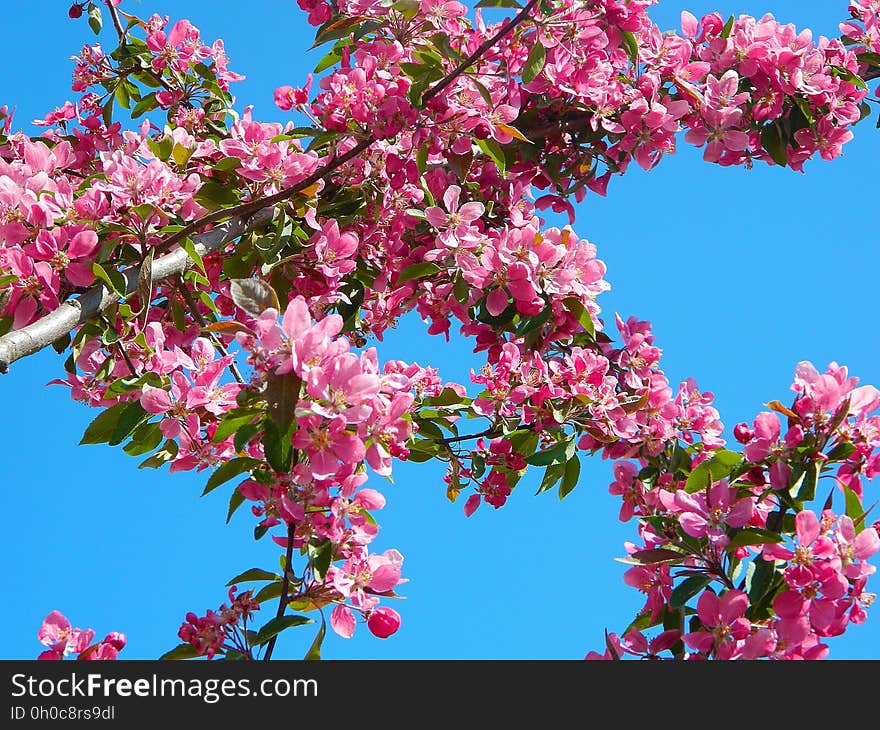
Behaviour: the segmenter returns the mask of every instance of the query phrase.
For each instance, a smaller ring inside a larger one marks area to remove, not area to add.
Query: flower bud
[[[739,443],[744,444],[748,443],[753,437],[754,433],[745,422],[736,425],[733,432],[735,438]]]
[[[81,17],[83,13],[83,7],[78,3],[73,3],[69,9],[68,14],[71,19],[77,19]]]
[[[380,607],[372,611],[367,621],[368,629],[378,638],[387,638],[393,634],[399,629],[401,622],[401,617],[395,610],[385,607]]]

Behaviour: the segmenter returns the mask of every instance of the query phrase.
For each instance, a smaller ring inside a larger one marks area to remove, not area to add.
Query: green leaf
[[[320,27],[316,32],[315,41],[312,48],[316,47],[332,40],[337,40],[351,35],[355,28],[363,22],[364,18],[359,16],[351,17],[340,17],[338,15]]]
[[[250,471],[254,467],[261,463],[259,460],[247,457],[241,457],[222,463],[210,476],[202,494],[204,496],[216,488],[242,473]]]
[[[125,83],[121,82],[116,85],[114,93],[115,100],[119,103],[120,107],[126,109],[130,109],[131,105],[131,101]]]
[[[269,584],[262,589],[254,596],[254,600],[259,603],[263,603],[267,601],[276,599],[280,597],[282,592],[282,583],[280,580]]]
[[[137,469],[148,468],[159,468],[174,457],[178,452],[178,445],[174,440],[167,439],[162,448],[140,464]]]
[[[749,598],[749,603],[756,606],[766,594],[773,580],[776,573],[774,565],[774,561],[770,561],[759,558],[751,562],[747,570],[747,575],[744,586]]]
[[[139,456],[151,452],[161,443],[163,436],[158,422],[141,424],[132,434],[132,440],[122,448],[130,456]]]
[[[738,531],[730,540],[726,548],[730,552],[738,548],[749,545],[758,545],[770,543],[779,543],[783,541],[783,537],[779,534],[771,530],[755,528],[746,528]]]
[[[576,319],[581,325],[585,331],[591,338],[595,338],[595,329],[593,320],[589,311],[580,300],[575,297],[569,297],[563,300],[563,305]]]
[[[255,644],[262,645],[267,643],[270,639],[288,628],[314,623],[314,620],[305,616],[293,614],[274,618],[267,622],[264,626],[259,629]]]
[[[193,645],[187,643],[183,643],[159,657],[160,660],[179,660],[192,659],[201,656]]]
[[[317,580],[322,581],[328,570],[332,561],[333,553],[333,544],[328,538],[319,542],[310,542],[307,547],[308,559]]]
[[[565,463],[554,463],[547,466],[541,483],[536,493],[536,495],[549,490],[553,487],[563,478],[565,470]]]
[[[546,60],[546,52],[544,46],[536,38],[530,50],[521,74],[522,80],[524,84],[528,84],[538,76],[544,67]]]
[[[114,429],[108,441],[109,445],[114,446],[119,444],[135,430],[144,420],[149,419],[152,415],[143,408],[139,401],[126,402],[126,407],[121,413]]]
[[[742,461],[742,455],[725,449],[721,449],[714,452],[711,458],[697,466],[687,478],[685,489],[689,494],[699,491],[716,482],[729,476]]]
[[[840,78],[849,83],[859,88],[867,89],[868,87],[864,80],[851,71],[842,66],[831,66],[831,71],[833,76]]]
[[[241,160],[237,157],[225,157],[213,166],[214,170],[222,172],[228,172],[236,170],[241,166]]]
[[[566,463],[564,475],[558,491],[559,499],[562,500],[577,486],[581,470],[581,465],[579,457],[575,454]]]
[[[240,202],[240,195],[233,186],[227,185],[212,181],[209,181],[204,184],[196,194],[194,199],[200,205],[210,211],[222,209],[222,208],[234,206]],[[172,150],[169,147],[169,156]]]
[[[245,498],[237,487],[236,488],[230,497],[228,510],[226,519],[226,523],[229,523],[233,515],[243,502]]]
[[[279,299],[274,290],[269,284],[262,280],[246,278],[247,279],[232,279],[230,286],[230,296],[238,307],[255,317],[259,317],[262,312],[271,307],[280,310]]]
[[[262,441],[266,459],[270,467],[278,473],[285,473],[291,470],[293,451],[290,436],[281,432],[276,424],[270,419],[265,419],[263,426],[264,430]]]
[[[778,124],[775,122],[766,125],[761,129],[760,136],[761,144],[776,164],[785,167],[787,163],[786,141],[783,137],[781,129]]]
[[[807,502],[814,500],[818,484],[819,474],[819,468],[817,462],[810,462],[804,472],[802,480],[798,490],[793,495],[796,501]]]
[[[486,465],[484,457],[478,452],[472,452],[471,461],[471,468],[473,476],[478,479],[484,475],[486,470]]]
[[[673,562],[679,562],[685,559],[686,555],[678,551],[665,548],[656,548],[635,551],[624,558],[615,558],[616,562],[621,562],[626,564],[645,565],[649,565]]]
[[[80,442],[80,445],[105,443],[109,441],[116,428],[122,414],[129,406],[128,401],[115,404],[97,416],[90,424],[87,428]]]
[[[100,7],[95,4],[89,9],[88,16],[88,22],[89,26],[95,35],[99,35],[102,29],[102,15]]]
[[[279,581],[281,577],[276,574],[259,568],[252,568],[247,570],[228,581],[226,587],[245,582],[260,581],[268,580],[269,581]]]
[[[687,578],[680,583],[674,589],[670,597],[669,604],[670,608],[676,611],[684,607],[690,599],[702,591],[711,581],[710,576],[700,575],[695,575]]]
[[[864,512],[863,506],[860,498],[853,490],[845,486],[843,487],[845,498],[845,514],[852,519],[855,523],[863,516]],[[864,529],[864,524],[856,524],[856,532],[859,533]]]
[[[503,150],[497,141],[490,137],[486,139],[479,139],[475,140],[478,147],[491,159],[495,162],[502,174],[506,172],[506,158]]]
[[[126,279],[120,272],[115,269],[106,270],[99,263],[92,263],[92,270],[95,277],[104,283],[112,291],[122,297],[126,295]]]
[[[849,442],[839,442],[827,455],[828,461],[845,461],[851,454],[855,452],[856,448],[854,444]]]
[[[196,265],[203,275],[207,273],[201,256],[198,252],[192,240],[187,237],[182,240],[179,245],[185,250],[189,257]]]
[[[235,450],[238,452],[244,451],[245,447],[262,428],[262,423],[255,423],[241,427],[236,433],[233,441]]]
[[[221,421],[218,425],[210,443],[216,444],[223,441],[231,435],[239,431],[242,427],[250,424],[259,415],[259,411],[251,410],[244,413],[237,413],[233,411],[224,415]]]
[[[152,110],[158,107],[158,103],[156,97],[156,93],[152,92],[137,102],[137,103],[131,111],[131,116],[133,120]]]
[[[437,396],[427,397],[423,399],[422,403],[427,406],[448,406],[459,405],[463,403],[470,403],[470,399],[465,396],[461,396],[456,390],[450,387],[445,387]]]
[[[413,280],[422,278],[426,276],[440,272],[442,269],[438,265],[431,262],[420,262],[407,267],[401,272],[397,281],[397,285]]]
[[[720,35],[721,38],[728,38],[732,30],[735,20],[734,16],[732,14],[726,22],[724,26]]]
[[[550,448],[535,453],[525,459],[528,464],[539,466],[544,466],[564,462],[571,458],[576,447],[573,439],[568,439],[557,444]]]
[[[639,55],[638,42],[635,35],[632,32],[623,30],[621,33],[623,45],[629,57],[633,64],[637,64],[639,60]]]
[[[322,615],[322,622],[317,634],[305,656],[304,655],[304,660],[309,661],[316,661],[321,659],[321,648],[326,632],[326,623]]]

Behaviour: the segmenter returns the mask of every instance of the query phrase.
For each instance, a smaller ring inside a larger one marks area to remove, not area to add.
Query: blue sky
[[[648,174],[635,169],[611,183],[608,199],[589,197],[578,209],[577,233],[597,244],[613,289],[599,299],[608,323],[616,312],[652,320],[671,382],[691,376],[714,395],[729,433],[737,422],[751,419],[770,399],[790,400],[788,389],[796,362],[807,358],[821,369],[834,359],[867,383],[880,384],[880,346],[875,327],[880,315],[876,286],[880,269],[874,188],[880,137],[872,120],[863,122],[841,160],[808,162],[806,176],[776,168],[724,169],[701,162],[700,153],[681,142],[679,153]],[[225,581],[248,567],[277,565],[277,548],[251,539],[252,520],[244,509],[225,526],[226,489],[199,498],[206,476],[136,470],[137,461],[108,446],[76,446],[95,412],[71,401],[66,389],[45,384],[62,373],[62,361],[51,349],[18,364],[0,380],[1,433],[6,454],[0,473],[0,518],[9,616],[3,658],[28,658],[40,652],[35,632],[50,609],[61,609],[77,626],[126,632],[130,641],[123,658],[154,658],[176,644],[176,630],[187,610],[201,613],[225,600]],[[535,497],[536,477],[524,481],[502,510],[481,509],[469,520],[445,499],[441,470],[431,465],[397,465],[393,485],[376,484],[388,497],[376,549],[397,548],[406,555],[402,629],[391,640],[377,640],[361,626],[351,641],[328,635],[326,658],[578,658],[603,644],[603,630],[622,630],[642,604],[641,595],[621,583],[623,542],[635,537],[635,526],[617,523],[618,500],[608,495],[609,465],[596,459],[585,462],[579,486],[563,503],[552,492]],[[208,39],[223,37],[234,68],[249,78],[235,87],[240,107],[253,103],[256,118],[285,120],[271,102],[276,85],[300,85],[321,53],[305,54],[313,33],[291,0],[220,4],[203,0],[127,0],[125,6],[144,17],[156,11],[190,19]],[[70,56],[93,38],[84,23],[66,19],[67,1],[14,4],[5,9],[5,63],[0,65],[0,104],[16,105],[18,127],[69,99]],[[661,27],[677,27],[679,11],[764,14],[831,36],[846,13],[846,1],[663,2],[652,13]],[[473,360],[465,343],[428,338],[418,320],[405,323],[379,348],[380,359],[399,358],[439,366],[444,377],[464,382]],[[833,659],[880,659],[880,618],[869,615],[868,623],[831,642]],[[275,656],[301,658],[312,636],[309,627],[283,635]],[[868,486],[865,502],[871,503],[877,486]]]

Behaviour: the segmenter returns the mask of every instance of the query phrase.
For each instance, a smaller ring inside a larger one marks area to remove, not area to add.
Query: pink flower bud
[[[83,7],[78,3],[74,3],[69,9],[68,14],[71,19],[77,19],[82,16],[83,12]]]
[[[736,440],[741,443],[744,444],[748,443],[753,437],[754,433],[745,422],[736,425],[733,432]]]
[[[367,621],[368,629],[378,638],[387,638],[393,634],[399,629],[401,622],[401,617],[395,610],[385,607],[380,607],[372,611]]]
[[[126,638],[125,634],[118,632],[111,632],[104,638],[102,643],[109,644],[114,647],[118,651],[123,649],[126,644]]]

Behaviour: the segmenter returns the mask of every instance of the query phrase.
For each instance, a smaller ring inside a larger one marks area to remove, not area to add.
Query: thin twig
[[[422,101],[427,101],[436,96],[462,74],[487,51],[524,20],[539,0],[531,0],[528,4],[497,33],[485,42],[455,69],[434,86],[423,94]]]
[[[289,523],[287,535],[287,546],[285,556],[285,568],[282,580],[281,593],[278,607],[276,613],[276,618],[283,616],[288,603],[289,579],[291,568],[290,566],[293,552],[293,545],[295,533],[295,523]],[[274,650],[278,634],[271,638],[266,647],[263,660],[268,661],[271,657]]]
[[[111,0],[105,0],[105,4],[109,11],[112,19],[113,24],[119,38],[120,45],[126,45],[126,34],[123,28],[116,8]]]

